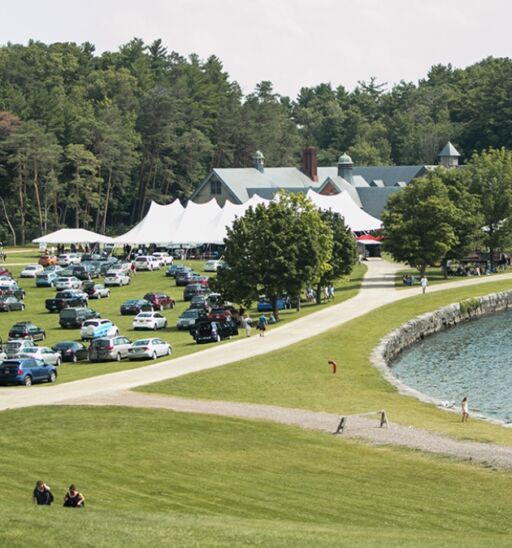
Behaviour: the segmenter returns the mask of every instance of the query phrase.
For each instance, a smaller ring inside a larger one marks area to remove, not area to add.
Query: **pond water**
[[[454,405],[459,411],[462,398],[468,396],[470,413],[480,414],[512,424],[512,312],[501,312],[480,319],[464,323],[428,338],[404,351],[391,367],[394,375],[407,385],[423,393],[442,401],[447,406]]]

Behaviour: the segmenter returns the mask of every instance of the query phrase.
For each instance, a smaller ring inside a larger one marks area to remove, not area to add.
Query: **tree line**
[[[247,167],[255,150],[263,149],[268,166],[299,166],[303,146],[317,145],[320,165],[333,165],[341,152],[348,151],[357,165],[433,164],[440,148],[449,138],[467,159],[474,150],[512,145],[508,121],[511,115],[512,61],[507,58],[488,58],[463,70],[441,65],[433,67],[419,83],[402,82],[390,88],[372,78],[350,90],[325,83],[303,88],[295,99],[276,94],[270,81],[262,81],[247,96],[224,69],[221,60],[214,56],[204,60],[193,54],[187,57],[167,49],[160,39],[148,44],[135,38],[115,51],[96,55],[93,44],[30,42],[26,45],[6,44],[0,50],[0,238],[20,243],[61,226],[83,227],[114,234],[136,223],[144,214],[151,199],[164,204],[176,198],[185,200],[213,167]]]

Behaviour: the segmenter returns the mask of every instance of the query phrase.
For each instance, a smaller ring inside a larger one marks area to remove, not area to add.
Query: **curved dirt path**
[[[139,408],[156,408],[189,413],[208,414],[253,420],[263,420],[332,434],[336,432],[341,416],[328,413],[265,405],[218,401],[196,400],[126,391],[79,399],[61,403],[65,405],[124,406]],[[396,445],[426,452],[448,456],[460,460],[466,460],[499,468],[512,469],[512,448],[493,444],[460,441],[449,437],[424,430],[390,423],[387,428],[380,428],[377,413],[374,420],[362,417],[349,416],[344,431],[339,436],[345,438],[353,438],[379,445]]]
[[[28,390],[21,387],[4,388],[0,392],[0,410],[43,405],[50,405],[95,396],[102,396],[203,370],[217,367],[274,351],[319,334],[359,317],[383,305],[417,295],[422,290],[418,287],[402,290],[395,289],[394,284],[395,273],[401,266],[381,260],[368,261],[368,270],[364,278],[360,292],[354,297],[342,303],[328,307],[289,323],[268,331],[264,337],[255,336],[220,345],[213,345],[203,351],[140,368],[103,375],[59,385],[34,387]],[[475,285],[497,280],[512,280],[512,273],[489,277],[473,278],[430,287],[427,293],[441,291],[462,286]]]

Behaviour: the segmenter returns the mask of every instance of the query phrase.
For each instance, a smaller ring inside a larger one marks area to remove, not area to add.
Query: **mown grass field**
[[[147,336],[158,336],[172,344],[174,358],[204,349],[204,345],[197,345],[187,331],[177,330],[176,325],[177,318],[190,304],[183,300],[183,287],[176,287],[174,278],[165,277],[165,269],[153,272],[139,272],[128,286],[111,288],[111,297],[99,300],[93,298],[89,302],[89,306],[101,313],[102,317],[110,319],[118,326],[122,334],[133,340]],[[55,291],[51,288],[35,288],[35,280],[27,278],[19,278],[19,274],[25,265],[38,262],[39,254],[37,249],[18,250],[14,249],[7,249],[7,266],[19,283],[26,291],[26,310],[0,314],[0,335],[5,342],[9,329],[16,321],[29,320],[46,329],[47,339],[43,342],[37,344],[51,346],[60,340],[80,340],[79,329],[61,329],[58,323],[59,317],[58,313],[47,313],[44,304],[46,298],[54,297]],[[166,292],[176,299],[176,308],[162,311],[168,322],[168,327],[157,332],[149,331],[133,331],[132,326],[133,316],[122,316],[119,310],[123,301],[130,298],[142,298],[144,294],[153,291]],[[320,307],[338,303],[353,296],[358,292],[366,267],[358,265],[351,276],[337,281],[334,301],[319,305],[304,303],[300,311],[292,310],[282,311],[280,324],[297,318],[315,311]],[[65,382],[116,371],[143,366],[147,361],[95,363],[83,362],[75,364],[64,363],[60,366],[58,382]],[[203,273],[204,261],[184,261],[199,273]],[[45,385],[39,385],[36,389],[43,389]],[[252,312],[256,317],[256,308]],[[228,344],[225,340],[220,344]]]
[[[180,414],[162,410],[141,410],[121,408],[45,407],[2,412],[0,496],[0,546],[31,546],[251,546],[506,546],[511,544],[512,474],[426,456],[416,452],[366,446],[336,437],[277,425],[208,416]],[[31,493],[36,480],[43,479],[50,485],[57,499],[52,507],[32,507]],[[70,482],[75,482],[87,500],[83,510],[61,508],[61,498]]]
[[[435,406],[422,403],[413,398],[399,395],[395,388],[387,383],[369,361],[371,351],[383,336],[412,317],[453,302],[512,288],[512,281],[488,283],[476,286],[420,295],[386,306],[324,334],[272,353],[225,366],[142,387],[137,390],[195,398],[259,403],[345,414],[352,414],[385,409],[392,421],[442,432],[459,438],[495,442],[512,445],[512,430],[473,419],[465,425],[460,424],[460,417],[456,414],[438,410]],[[338,373],[333,376],[327,363],[331,358],[338,362]]]

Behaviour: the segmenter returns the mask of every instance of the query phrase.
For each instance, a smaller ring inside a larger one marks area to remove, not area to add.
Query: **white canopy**
[[[234,204],[228,201],[221,208],[215,199],[203,204],[199,204],[189,201],[185,209],[177,199],[169,205],[160,205],[152,202],[145,218],[129,231],[113,240],[118,244],[170,244],[181,245],[190,244],[195,245],[207,243],[216,244],[221,244],[226,236],[228,227],[232,225],[235,218],[243,216],[247,209],[262,203],[265,204],[271,201],[254,194],[251,199],[242,204]],[[333,196],[325,196],[309,190],[306,196],[320,209],[330,209],[342,215],[350,229],[355,232],[376,230],[382,227],[381,221],[373,217],[361,209],[345,191]]]
[[[115,239],[84,229],[74,229],[64,228],[31,241],[34,243],[57,244],[69,244],[92,243],[113,243]]]

